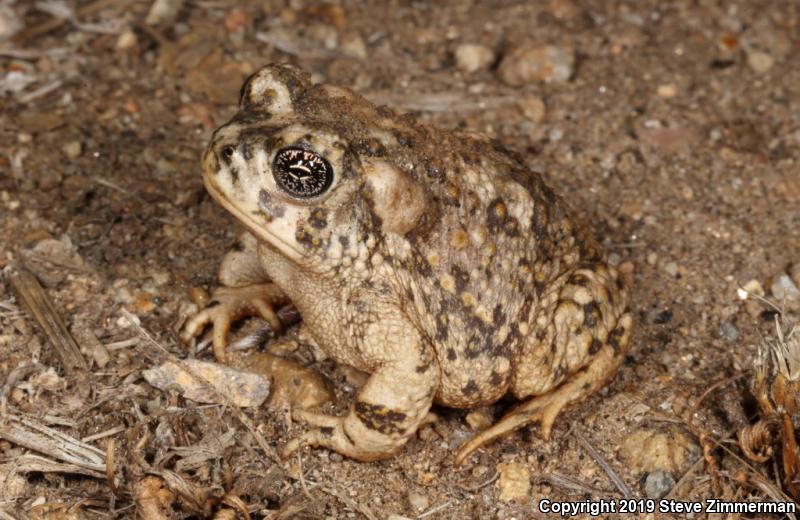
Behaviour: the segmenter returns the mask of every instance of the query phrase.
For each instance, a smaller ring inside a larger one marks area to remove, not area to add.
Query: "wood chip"
[[[92,472],[98,472],[100,478],[105,478],[105,453],[66,434],[54,429],[47,427],[33,419],[9,414],[6,418],[6,422],[0,426],[0,438],[29,449],[49,456],[55,459],[63,461]]]
[[[51,300],[38,281],[32,274],[24,270],[20,271],[11,277],[10,282],[19,299],[38,324],[61,360],[65,372],[73,376],[76,369],[88,370],[88,366],[77,343],[70,333]]]
[[[154,387],[164,390],[176,387],[180,389],[183,396],[196,402],[222,404],[231,403],[239,407],[251,407],[261,405],[269,394],[270,384],[269,380],[261,376],[214,363],[196,360],[184,360],[179,363],[168,361],[157,367],[142,372],[144,379]],[[224,402],[219,399],[220,394],[227,398]],[[212,386],[214,391],[209,391],[207,385]]]

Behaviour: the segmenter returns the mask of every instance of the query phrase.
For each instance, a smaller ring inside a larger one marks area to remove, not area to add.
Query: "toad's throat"
[[[282,253],[292,260],[298,261],[305,257],[304,251],[298,249],[297,245],[293,244],[276,234],[271,232],[258,222],[250,215],[240,209],[229,201],[215,185],[209,177],[204,175],[203,178],[206,189],[215,201],[228,211],[252,233],[255,237],[264,242],[271,244]]]

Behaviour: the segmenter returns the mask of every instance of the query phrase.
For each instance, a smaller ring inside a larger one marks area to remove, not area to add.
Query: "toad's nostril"
[[[225,162],[230,162],[231,159],[234,153],[234,148],[231,146],[226,146],[222,148],[220,153],[222,158]]]

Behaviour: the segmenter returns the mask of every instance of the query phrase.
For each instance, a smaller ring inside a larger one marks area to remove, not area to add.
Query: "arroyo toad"
[[[247,232],[222,262],[215,304],[190,320],[183,337],[196,336],[206,324],[214,324],[214,354],[223,362],[230,321],[257,313],[279,328],[274,309],[291,302],[304,318],[297,335],[335,360],[371,374],[346,417],[337,417],[295,409],[294,416],[312,425],[310,430],[287,446],[287,453],[303,445],[322,446],[362,461],[383,458],[399,450],[424,420],[433,402],[460,409],[487,405],[509,394],[523,401],[499,422],[464,445],[455,459],[458,463],[486,442],[536,420],[545,439],[560,409],[598,390],[612,378],[627,350],[632,324],[626,288],[594,238],[571,215],[568,206],[514,154],[484,136],[445,132],[372,104],[345,88],[311,84],[308,75],[288,65],[269,65],[251,76],[242,88],[239,114],[215,132],[203,159],[204,182],[212,197],[246,226]]]

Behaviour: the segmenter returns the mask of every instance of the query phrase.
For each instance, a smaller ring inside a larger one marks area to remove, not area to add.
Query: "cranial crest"
[[[282,114],[294,112],[293,100],[307,88],[310,84],[308,75],[295,67],[287,64],[272,64],[262,68],[250,76],[243,85],[240,94],[240,108],[262,108],[274,114]]]

